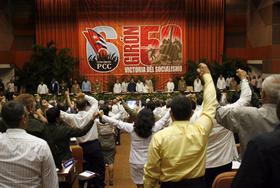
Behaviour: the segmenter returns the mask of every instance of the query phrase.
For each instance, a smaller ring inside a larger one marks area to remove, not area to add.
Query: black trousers
[[[199,177],[201,178],[190,179],[186,180],[182,180],[178,182],[162,182],[161,184],[161,188],[204,188],[208,187],[206,185],[205,178],[203,177]]]
[[[84,170],[88,170],[99,174],[99,176],[97,176],[90,181],[89,184],[93,184],[95,188],[104,188],[105,184],[104,182],[105,178],[105,167],[104,158],[102,153],[102,149],[100,144],[98,140],[97,139],[93,141],[89,141],[84,143],[80,143],[80,145],[83,149],[83,156],[85,161],[84,166]]]
[[[221,174],[219,173],[227,172],[232,170],[232,162],[230,163],[219,167],[213,168],[206,168],[205,175],[205,177],[207,185],[208,188],[211,188],[214,181],[217,175]]]

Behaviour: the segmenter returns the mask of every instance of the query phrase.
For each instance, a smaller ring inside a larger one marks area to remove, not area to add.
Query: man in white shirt
[[[85,170],[89,170],[99,174],[100,175],[93,179],[92,183],[93,183],[95,187],[99,188],[104,187],[105,171],[105,166],[101,146],[98,140],[98,133],[97,126],[95,123],[88,133],[84,136],[77,138],[80,144],[83,149],[84,160],[86,161],[85,166]],[[98,101],[94,98],[90,96],[81,93],[77,96],[76,105],[78,109],[78,114],[71,114],[61,111],[60,117],[64,121],[71,126],[77,128],[82,128],[86,126],[91,119],[93,113],[96,113],[98,110]],[[87,106],[87,101],[90,105],[89,109],[86,112]]]
[[[216,118],[218,123],[219,123],[226,128],[238,134],[240,142],[240,150],[242,158],[246,149],[248,142],[254,137],[260,134],[273,131],[280,123],[280,122],[276,114],[276,105],[278,96],[280,89],[280,75],[273,75],[266,78],[262,84],[262,88],[261,95],[262,105],[260,108],[252,107],[245,107],[243,106],[238,108],[222,107],[217,106]]]
[[[37,94],[42,95],[48,94],[48,89],[47,85],[42,82],[44,81],[41,81],[37,88]]]
[[[26,133],[25,129],[27,128],[28,116],[22,104],[15,101],[10,101],[3,106],[2,113],[3,120],[8,128],[4,134],[0,133],[0,172],[0,187],[22,187],[35,188],[40,187],[44,188],[49,187],[54,188],[58,188],[58,179],[55,164],[49,146],[44,140]]]
[[[167,92],[173,92],[175,87],[174,82],[173,84],[172,78],[169,78],[169,81],[167,83]]]
[[[218,79],[217,82],[217,88],[221,90],[224,90],[226,87],[226,82],[223,76],[221,75],[223,74],[221,74]]]
[[[236,145],[234,138],[233,132],[225,128],[221,125],[217,123],[216,119],[214,119],[214,126],[208,137],[208,142],[206,154],[206,169],[205,176],[208,187],[211,188],[214,180],[217,175],[223,172],[230,171],[232,168],[232,162],[234,158],[238,156]],[[250,103],[252,93],[247,79],[246,80],[247,73],[240,69],[236,72],[241,81],[241,94],[239,100],[232,104],[225,105],[225,108],[240,108],[238,107],[249,105]],[[221,95],[220,91],[217,91],[217,100],[220,101]],[[200,116],[201,111],[194,114],[193,116]],[[191,118],[191,123],[196,120]]]
[[[121,85],[122,85],[121,93],[122,91],[122,93],[126,93],[127,91],[128,82],[126,82],[126,79],[124,79]]]
[[[194,91],[197,92],[201,92],[202,91],[202,87],[201,80],[200,81],[199,76],[196,76],[196,78],[194,82]]]
[[[143,93],[143,86],[144,88],[143,82],[140,81],[142,80],[138,80],[136,86],[136,92],[141,93]]]
[[[122,92],[122,88],[121,84],[120,84],[118,79],[117,78],[115,85],[114,83],[113,93],[116,94],[120,94]]]

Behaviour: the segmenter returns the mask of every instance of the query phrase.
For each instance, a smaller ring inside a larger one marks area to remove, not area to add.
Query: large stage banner
[[[119,78],[124,75],[130,76],[143,75],[145,79],[150,75],[156,76],[158,80],[155,88],[163,90],[169,78],[175,75],[183,74],[186,70],[184,54],[185,42],[185,22],[184,9],[168,11],[164,10],[159,12],[154,10],[142,11],[137,10],[133,13],[129,10],[122,10],[122,13],[109,13],[109,14],[98,12],[93,15],[89,11],[80,13],[79,20],[79,47],[81,60],[80,63],[80,74],[87,76],[93,83],[97,80],[103,83],[105,87],[111,74]]]
[[[87,28],[83,33],[86,40],[86,57],[88,66],[94,71],[100,73],[107,73],[112,71],[115,69],[120,69],[121,74],[155,73],[174,72],[181,73],[183,70],[183,64],[182,27],[174,24],[170,24],[166,25],[136,25],[132,26],[124,25],[120,28],[116,28],[108,26],[96,26],[93,28]],[[121,32],[117,34],[116,30],[121,30]]]

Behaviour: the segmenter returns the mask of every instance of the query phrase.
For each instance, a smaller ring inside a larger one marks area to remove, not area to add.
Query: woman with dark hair
[[[143,169],[146,162],[147,158],[148,147],[151,140],[153,134],[162,129],[165,123],[170,117],[169,113],[166,113],[164,117],[159,120],[160,121],[155,122],[154,114],[150,109],[144,108],[137,115],[135,123],[127,123],[122,121],[116,120],[105,115],[102,110],[99,111],[99,115],[102,119],[102,121],[106,122],[119,128],[129,133],[131,137],[131,148],[129,161],[130,165],[131,175],[132,180],[137,186],[137,188],[144,188],[143,181],[143,173],[144,175]]]

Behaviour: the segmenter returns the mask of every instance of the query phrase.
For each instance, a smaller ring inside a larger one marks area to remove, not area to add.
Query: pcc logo
[[[99,33],[104,31],[106,39],[117,39],[117,35],[115,31],[112,27],[106,26],[97,26],[99,27],[91,28],[87,28],[83,33],[85,37],[87,40],[86,47],[87,59],[89,66],[93,69],[98,72],[109,72],[115,69],[117,66],[119,62],[120,57],[118,49],[114,44],[106,41],[104,37]]]

